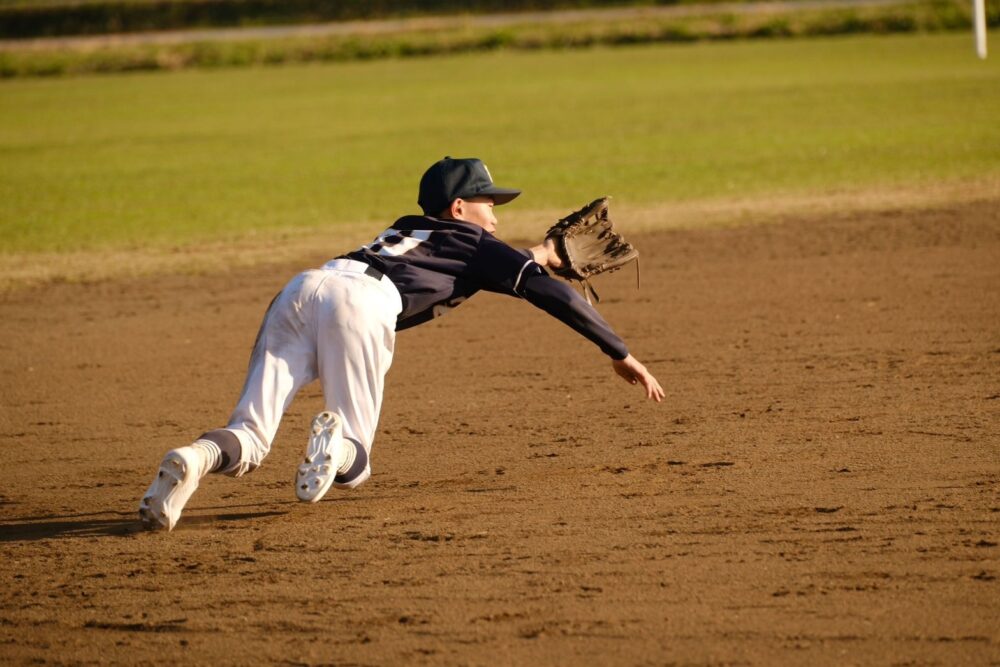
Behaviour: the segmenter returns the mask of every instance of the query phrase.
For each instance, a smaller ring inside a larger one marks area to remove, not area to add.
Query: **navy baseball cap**
[[[490,196],[496,205],[501,205],[509,202],[521,194],[521,190],[496,187],[487,168],[481,160],[474,158],[455,159],[448,156],[432,165],[421,177],[418,202],[426,215],[435,216],[441,213],[457,198],[467,199],[478,196]]]

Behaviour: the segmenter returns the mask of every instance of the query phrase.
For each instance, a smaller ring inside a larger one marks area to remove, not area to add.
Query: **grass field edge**
[[[752,12],[723,11],[726,5],[681,5],[682,14],[650,14],[646,17],[569,19],[559,22],[518,21],[502,25],[479,24],[462,16],[438,18],[442,23],[432,30],[423,22],[386,31],[339,34],[304,34],[265,38],[206,36],[193,41],[133,43],[130,38],[107,37],[78,46],[42,41],[0,40],[0,79],[92,75],[221,68],[398,59],[481,52],[556,50],[666,43],[827,37],[861,34],[904,34],[966,31],[972,23],[972,7],[961,0],[881,0],[861,5],[798,6],[794,3],[762,3]],[[987,0],[987,25],[994,29],[1000,24],[1000,0]]]
[[[0,294],[10,294],[58,283],[88,283],[130,279],[167,274],[216,274],[240,268],[275,266],[303,262],[303,268],[370,241],[381,229],[369,222],[251,233],[205,242],[135,247],[120,247],[68,252],[19,252],[0,255]],[[621,230],[628,235],[656,234],[673,230],[763,224],[798,220],[810,224],[829,218],[884,211],[902,212],[924,208],[943,208],[976,201],[995,201],[1000,207],[1000,173],[972,180],[866,189],[844,189],[813,193],[777,194],[749,197],[678,202],[666,201],[650,205],[632,205],[618,200],[612,203],[613,216]],[[535,243],[549,225],[567,211],[543,210],[505,212],[500,217],[498,236],[515,245]]]

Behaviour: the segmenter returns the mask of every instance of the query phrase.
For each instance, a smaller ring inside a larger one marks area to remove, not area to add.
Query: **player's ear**
[[[449,218],[455,220],[463,220],[462,216],[464,212],[464,200],[460,198],[457,198],[451,202],[446,212]]]

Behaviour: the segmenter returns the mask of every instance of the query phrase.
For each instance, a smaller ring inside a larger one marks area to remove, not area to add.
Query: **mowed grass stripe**
[[[633,47],[565,52],[504,53],[365,63],[0,82],[0,252],[15,252],[181,244],[237,238],[256,231],[319,228],[355,222],[387,222],[415,208],[417,178],[428,163],[446,154],[484,157],[498,181],[524,187],[520,210],[571,208],[591,196],[608,193],[631,205],[935,183],[1000,174],[1000,62],[975,60],[969,35],[930,35]]]

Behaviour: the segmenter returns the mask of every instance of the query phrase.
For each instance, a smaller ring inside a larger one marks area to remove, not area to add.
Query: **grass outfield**
[[[0,250],[3,254],[216,242],[257,232],[318,228],[358,222],[384,223],[415,209],[416,181],[427,164],[445,154],[483,156],[499,182],[524,187],[525,195],[508,210],[516,216],[531,210],[574,207],[591,196],[609,193],[626,206],[637,207],[694,201],[805,195],[841,190],[924,186],[1000,175],[1000,61],[975,59],[971,36],[952,34],[633,47],[565,52],[505,53],[363,63],[0,82]]]

